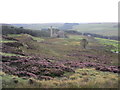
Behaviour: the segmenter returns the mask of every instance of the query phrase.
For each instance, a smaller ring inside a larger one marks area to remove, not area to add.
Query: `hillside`
[[[79,88],[117,88],[118,86],[118,77],[119,79],[118,73],[120,73],[118,62],[118,53],[112,52],[113,50],[117,50],[116,44],[117,46],[116,40],[110,41],[107,39],[105,39],[109,42],[104,43],[104,39],[91,37],[80,35],[68,35],[68,38],[54,38],[38,37],[34,37],[28,34],[9,34],[3,36],[3,40],[0,42],[3,44],[2,51],[0,54],[2,55],[2,60],[3,72],[0,72],[0,76],[2,76],[2,82],[3,88],[22,88],[20,87],[27,88]],[[82,48],[82,43],[80,42],[83,38],[88,40],[89,44],[87,45],[86,49]],[[114,44],[110,44],[110,42],[112,43]]]
[[[87,24],[80,24],[73,27],[73,29],[84,33],[86,32],[89,33],[93,33],[105,36],[118,36],[118,28],[117,23],[91,23]]]

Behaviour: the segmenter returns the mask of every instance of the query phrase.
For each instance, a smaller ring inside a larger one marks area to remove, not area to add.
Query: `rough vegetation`
[[[120,72],[120,67],[118,64],[118,57],[117,57],[119,53],[114,53],[101,43],[97,43],[99,42],[96,38],[80,35],[68,35],[68,38],[56,38],[34,37],[30,35],[26,34],[13,34],[3,36],[3,39],[1,43],[3,44],[2,51],[0,54],[2,55],[2,67],[0,67],[3,70],[0,74],[1,77],[2,75],[3,87],[5,88],[9,87],[18,88],[23,88],[27,87],[32,88],[107,88],[117,88],[118,86],[118,80],[119,76],[118,75]],[[79,41],[84,38],[89,41],[89,45],[84,49],[80,47],[81,42]]]

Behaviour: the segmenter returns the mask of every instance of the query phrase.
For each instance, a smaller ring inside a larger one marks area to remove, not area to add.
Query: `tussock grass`
[[[23,87],[24,88],[30,87],[28,88],[117,88],[118,86],[118,74],[107,72],[98,71],[92,68],[85,68],[81,69],[77,69],[75,73],[67,74],[64,75],[66,76],[59,78],[55,78],[51,80],[38,80],[31,78],[31,79],[33,82],[33,84],[31,84],[29,83],[29,79],[26,80],[18,77],[17,76],[9,75],[6,74],[2,72],[1,71],[0,76],[2,76],[3,82],[3,87],[8,87],[19,88]],[[13,78],[15,78],[19,81],[18,82],[17,84],[13,82]],[[65,77],[67,78],[64,78]]]

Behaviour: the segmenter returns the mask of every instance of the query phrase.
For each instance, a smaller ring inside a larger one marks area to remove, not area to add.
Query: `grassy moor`
[[[117,32],[117,28],[116,23],[112,23],[104,24],[105,23],[98,24],[100,23],[94,24],[95,23],[89,24],[79,24],[77,23],[73,24],[68,23],[64,24],[34,24],[30,25],[24,24],[2,24],[2,38],[0,42],[2,45],[0,55],[3,57],[0,63],[0,67],[2,70],[0,73],[0,77],[2,77],[2,87],[5,88],[118,88],[119,84],[118,82],[120,78],[119,76],[120,70],[120,65],[118,61],[118,56],[120,52],[119,47],[120,42],[118,38]]]

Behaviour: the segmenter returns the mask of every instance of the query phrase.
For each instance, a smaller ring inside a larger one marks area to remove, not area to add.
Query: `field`
[[[74,26],[73,25],[73,29],[75,29],[76,30],[84,33],[84,32],[97,34],[105,36],[118,36],[118,28],[117,23],[92,23],[94,24],[91,23],[89,24],[81,24]]]
[[[119,52],[118,47],[117,48],[119,42],[115,40],[113,40],[98,38],[91,37],[80,35],[74,35],[70,34],[69,33],[68,38],[54,38],[40,37],[36,37],[26,34],[8,34],[10,35],[3,36],[3,39],[4,40],[0,41],[3,45],[2,49],[4,49],[0,53],[2,56],[2,66],[3,68],[1,73],[0,71],[0,75],[2,78],[2,84],[3,88],[118,88],[119,75],[120,71],[120,69],[119,71],[120,65],[118,65],[118,56]],[[83,38],[89,41],[87,46],[86,49],[81,46],[82,45],[81,41]]]
[[[100,43],[106,46],[108,46],[109,49],[114,52],[120,52],[120,48],[119,50],[120,47],[119,44],[120,42],[115,40],[111,40],[99,38],[96,38],[99,42]],[[109,48],[109,46],[110,46],[110,47]]]

